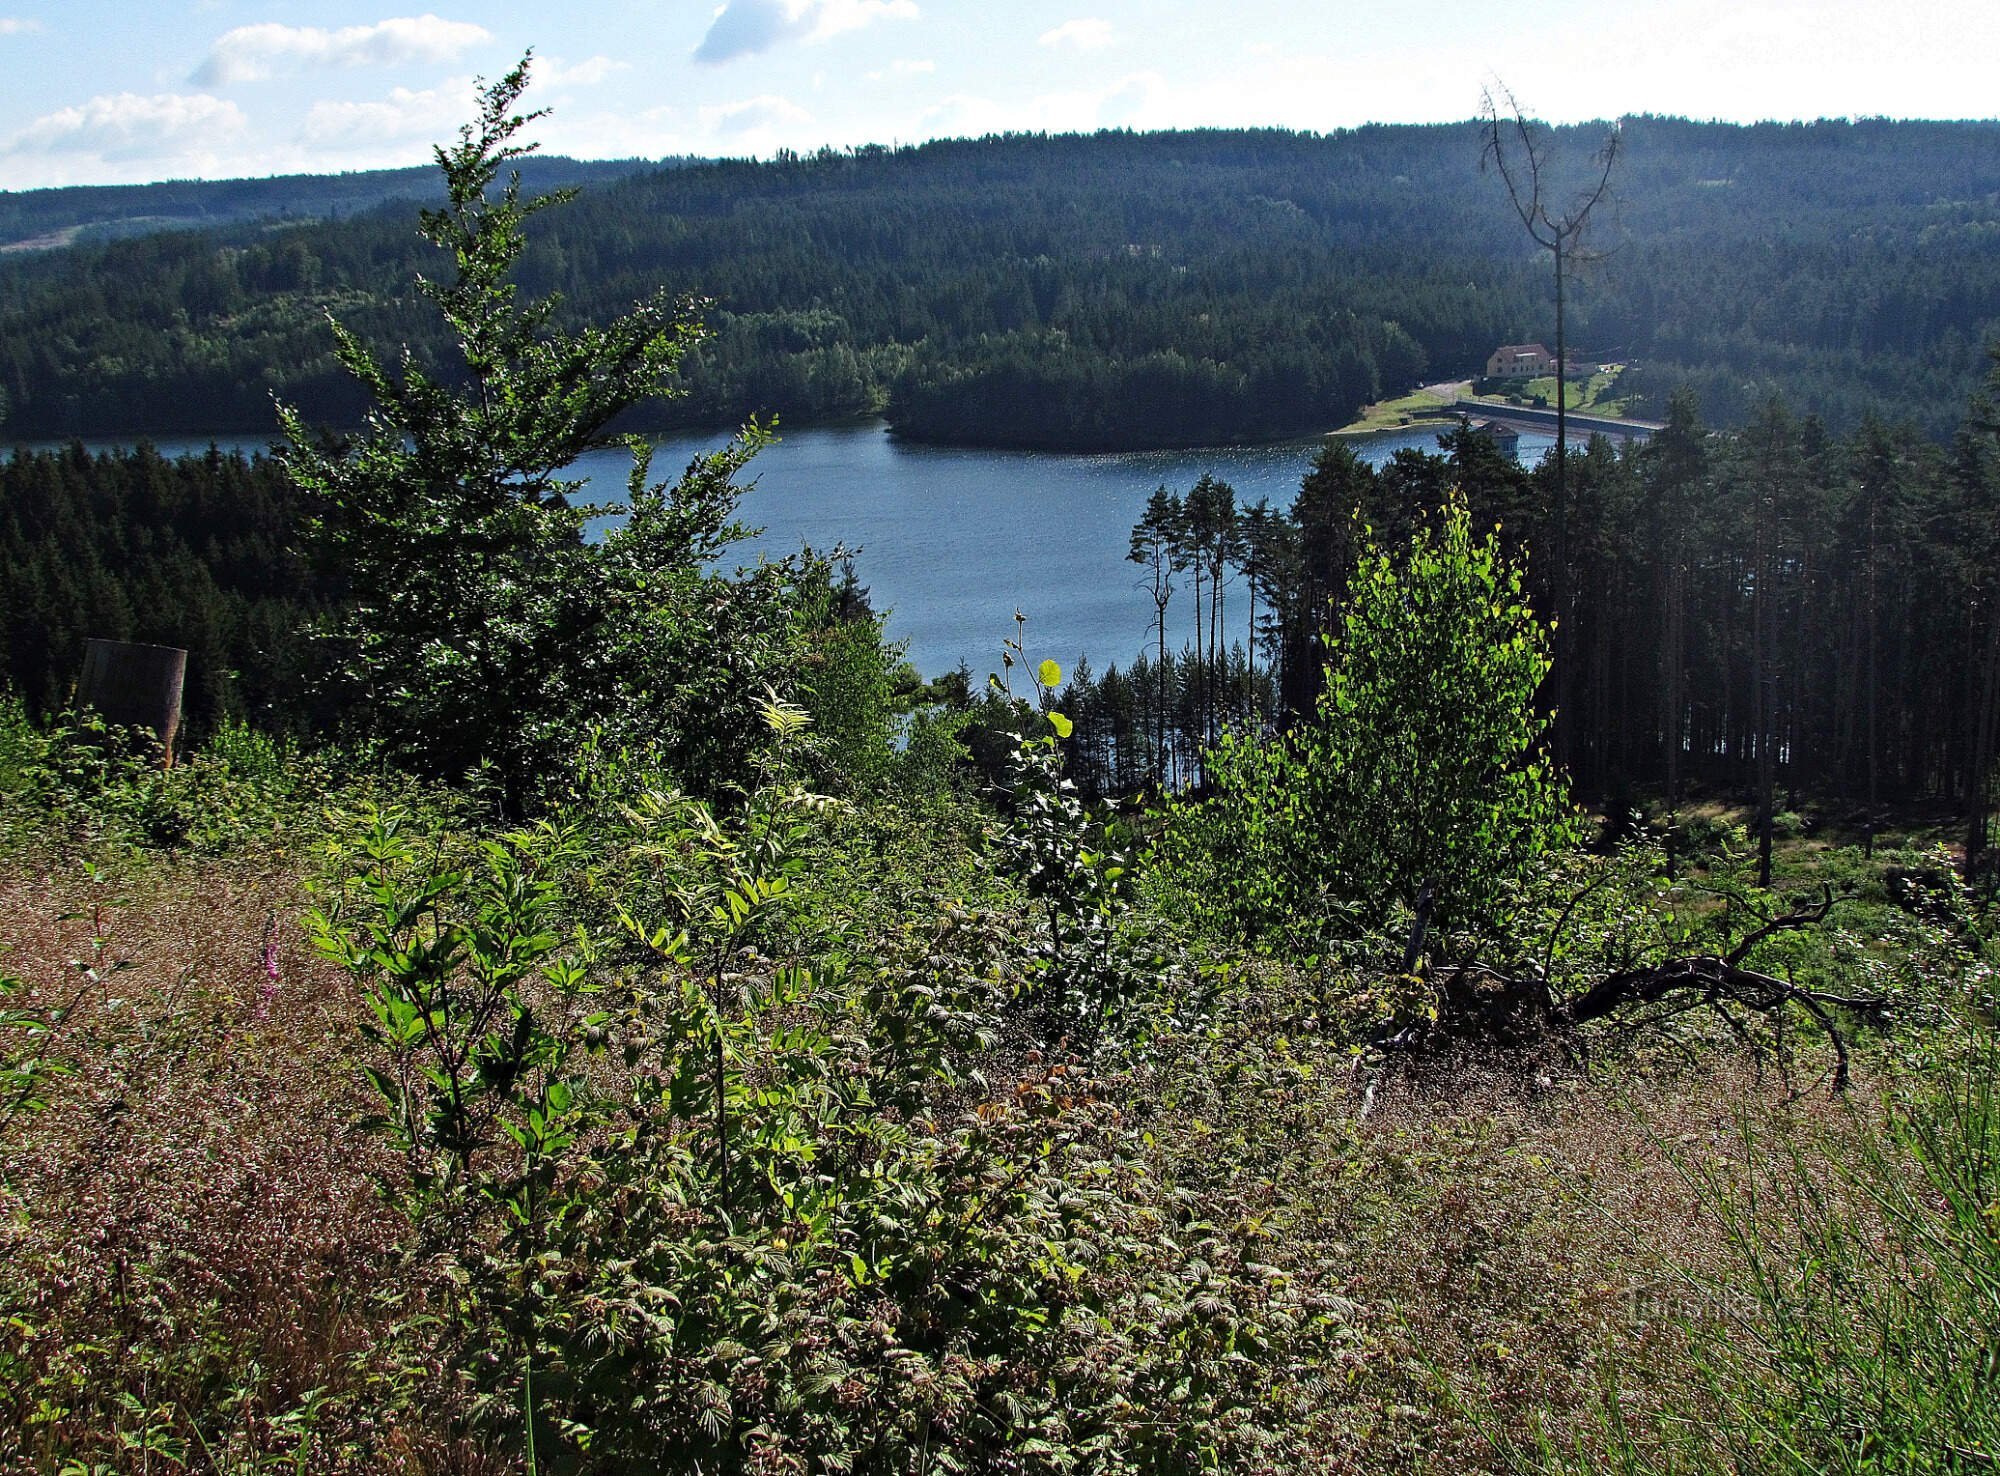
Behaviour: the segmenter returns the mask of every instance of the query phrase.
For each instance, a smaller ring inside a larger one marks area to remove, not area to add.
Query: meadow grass
[[[1363,1122],[1346,1034],[1314,1022],[1332,980],[1323,966],[1260,961],[1207,1021],[1094,1078],[1090,1090],[1145,1140],[1136,1213],[1178,1225],[1176,1245],[1207,1245],[1199,1261],[1078,1266],[1102,1304],[1144,1308],[1158,1276],[1211,1276],[1233,1320],[1257,1322],[1256,1277],[1317,1311],[1311,1350],[1267,1369],[1257,1469],[1321,1472],[1971,1470],[1991,1450],[1997,1181],[1990,1033],[1963,1011],[1902,1036],[1861,1039],[1854,1088],[1839,1100],[1824,1092],[1822,1047],[1796,1040],[1784,1065],[1710,1026],[1528,1071],[1438,1070],[1401,1079]],[[0,1144],[7,1213],[0,1225],[0,1470],[511,1472],[523,1464],[477,1426],[469,1388],[447,1368],[428,1290],[440,1283],[376,1183],[400,1167],[365,1119],[363,999],[350,976],[313,953],[298,924],[325,837],[301,821],[291,843],[210,856],[19,837],[0,858],[1,963],[34,1002],[72,1004],[55,1044],[73,1070]],[[1901,851],[1867,862],[1806,826],[1780,847],[1786,882],[1864,882],[1859,931],[1885,937],[1902,913],[1879,877]],[[877,816],[815,864],[835,891],[869,887],[905,827]],[[1052,1067],[1016,1052],[999,1057],[983,1089],[999,1102],[1053,1087]],[[1715,805],[1705,875],[1728,883],[1741,812]],[[1006,906],[969,850],[948,862]],[[838,911],[830,892],[803,915]]]

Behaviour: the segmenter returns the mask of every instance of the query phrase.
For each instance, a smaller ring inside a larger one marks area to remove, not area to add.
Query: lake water
[[[927,677],[967,662],[977,681],[996,668],[1017,609],[1027,617],[1026,644],[1031,662],[1053,657],[1067,670],[1084,654],[1098,672],[1150,649],[1153,608],[1126,556],[1130,531],[1156,486],[1184,492],[1205,472],[1233,484],[1240,504],[1266,497],[1275,508],[1288,508],[1319,440],[1258,446],[1094,455],[999,451],[923,446],[895,440],[877,423],[792,431],[754,460],[740,515],[763,533],[737,549],[742,561],[839,543],[856,550],[856,568],[877,609],[889,611],[887,631]],[[723,438],[708,433],[661,439],[653,465],[657,475],[670,475]],[[1389,432],[1353,442],[1358,453],[1378,465],[1402,447],[1435,450],[1434,430]],[[600,482],[601,495],[622,495],[631,462],[622,450],[586,456],[576,471]],[[1192,601],[1183,595],[1173,603],[1188,625],[1168,631],[1170,648],[1191,637]],[[1523,433],[1519,453],[1525,462],[1538,459],[1554,438]],[[161,440],[163,454],[205,451],[207,441]],[[1240,585],[1231,592],[1232,626],[1248,617]],[[247,453],[265,446],[232,437]]]
[[[856,549],[856,568],[877,609],[888,610],[887,632],[926,676],[966,663],[978,679],[996,668],[1016,610],[1027,616],[1026,645],[1032,662],[1053,657],[1068,671],[1081,654],[1100,672],[1152,647],[1153,601],[1139,588],[1139,569],[1125,559],[1131,530],[1158,485],[1184,492],[1205,472],[1233,484],[1240,504],[1264,498],[1287,509],[1320,443],[1318,439],[1261,446],[1089,455],[931,447],[894,440],[880,423],[792,432],[751,463],[756,482],[741,504],[744,520],[765,530],[744,552],[782,554],[808,543],[823,550],[838,541]],[[1380,465],[1402,446],[1436,450],[1434,430],[1378,434],[1353,443],[1363,458]],[[700,436],[661,441],[655,471],[676,470],[716,437]],[[578,468],[622,488],[630,458],[605,452]],[[1192,601],[1183,594],[1170,609],[1169,646],[1192,639]],[[1520,455],[1536,460],[1554,438],[1522,435]],[[1230,593],[1237,616],[1248,620],[1240,585]],[[1187,615],[1187,629],[1172,630],[1175,608]]]

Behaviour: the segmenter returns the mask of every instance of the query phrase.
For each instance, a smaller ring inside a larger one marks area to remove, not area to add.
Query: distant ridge
[[[323,175],[303,174],[224,180],[181,180],[135,185],[81,186],[0,192],[0,252],[17,253],[58,250],[71,245],[127,238],[159,231],[228,227],[267,221],[325,220],[362,212],[393,202],[427,199],[438,193],[438,171],[430,165]],[[582,161],[560,156],[537,156],[519,161],[524,186],[532,191],[608,182],[642,171],[700,162],[686,159]]]
[[[1362,405],[1481,370],[1497,345],[1545,338],[1552,329],[1548,262],[1527,245],[1469,122],[1311,134],[1250,130],[1004,136],[669,167],[530,160],[529,189],[591,181],[576,204],[537,220],[516,276],[529,296],[559,295],[564,323],[600,321],[660,292],[693,299],[711,334],[681,365],[678,397],[636,411],[629,429],[721,428],[773,413],[788,427],[883,414],[900,437],[937,443],[1093,451],[1274,441],[1346,425]],[[2000,332],[2000,125],[1866,121],[1742,127],[1643,117],[1625,119],[1613,198],[1567,300],[1572,341],[1620,347],[1620,396],[1639,417],[1657,416],[1680,385],[1695,389],[1708,424],[1740,425],[1775,392],[1840,435],[1872,414],[1949,440]],[[414,308],[410,283],[435,267],[411,220],[429,170],[362,176],[0,196],[22,240],[98,215],[93,229],[134,231],[199,204],[210,227],[0,254],[0,432],[19,440],[268,431],[274,393],[331,426],[355,425],[367,406],[335,356],[329,313],[378,347],[451,375],[459,352],[435,314]],[[1566,159],[1587,161],[1603,131],[1582,125],[1552,132]]]

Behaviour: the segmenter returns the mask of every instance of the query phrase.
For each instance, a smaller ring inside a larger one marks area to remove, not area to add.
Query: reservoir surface
[[[1233,484],[1240,505],[1262,499],[1287,510],[1320,442],[1311,440],[1257,446],[1108,454],[1045,453],[928,446],[895,440],[881,422],[791,431],[751,462],[740,518],[762,532],[734,549],[737,563],[812,548],[849,547],[876,609],[888,612],[887,633],[927,677],[967,663],[977,681],[996,668],[1016,610],[1025,615],[1030,660],[1055,659],[1067,670],[1084,654],[1098,673],[1151,648],[1152,600],[1138,588],[1138,568],[1125,558],[1131,529],[1155,487],[1184,492],[1205,472]],[[623,496],[631,459],[623,450],[590,454],[575,469],[605,498]],[[653,465],[656,477],[675,476],[694,455],[722,444],[722,434],[704,433],[659,439]],[[1380,465],[1401,448],[1436,449],[1434,430],[1386,432],[1351,442],[1364,459]],[[1170,608],[1169,646],[1191,639],[1192,599],[1183,593]],[[1229,622],[1240,640],[1249,607],[1240,583],[1228,595]],[[164,438],[154,443],[168,456],[207,450],[207,440]],[[1532,464],[1553,442],[1553,437],[1523,433],[1518,454]],[[269,449],[266,443],[228,436],[217,443],[249,452]]]

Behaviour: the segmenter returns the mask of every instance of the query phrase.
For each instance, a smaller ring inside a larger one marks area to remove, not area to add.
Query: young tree
[[[507,806],[517,809],[587,727],[626,724],[691,752],[733,715],[754,731],[747,696],[717,693],[718,681],[740,687],[783,628],[778,607],[757,598],[788,579],[790,568],[718,591],[703,566],[736,536],[734,475],[765,437],[755,426],[726,450],[698,459],[676,485],[652,484],[644,443],[609,432],[622,411],[664,393],[681,356],[702,336],[692,303],[656,295],[606,326],[556,327],[557,299],[521,303],[511,276],[524,248],[524,223],[572,192],[523,200],[517,171],[496,190],[503,169],[535,148],[515,139],[539,114],[516,111],[530,74],[528,58],[482,93],[479,115],[452,147],[436,149],[447,200],[420,215],[420,234],[447,255],[448,272],[417,287],[447,323],[461,362],[448,370],[423,367],[406,349],[394,371],[337,320],[332,325],[338,358],[374,400],[362,433],[348,445],[311,434],[296,407],[279,406],[290,476],[308,496],[310,528],[322,556],[339,567],[354,596],[343,628],[349,668],[379,735],[402,761],[449,780],[482,766],[496,772]],[[624,444],[634,451],[627,524],[598,544],[585,537],[589,521],[609,509],[577,502],[580,485],[563,474],[584,452]]]
[[[1549,664],[1547,636],[1527,604],[1521,570],[1506,560],[1495,537],[1475,538],[1464,503],[1453,499],[1437,523],[1419,528],[1405,552],[1368,548],[1357,561],[1339,633],[1327,647],[1326,680],[1313,717],[1270,746],[1226,736],[1210,755],[1213,800],[1179,807],[1170,818],[1162,855],[1183,879],[1194,909],[1250,935],[1288,929],[1336,933],[1376,925],[1429,891],[1438,927],[1478,934],[1503,933],[1510,900],[1551,850],[1575,843],[1580,832],[1562,778],[1534,754],[1546,725],[1533,700]]]

